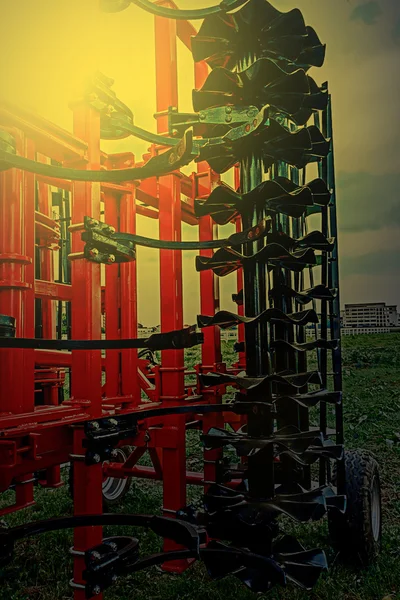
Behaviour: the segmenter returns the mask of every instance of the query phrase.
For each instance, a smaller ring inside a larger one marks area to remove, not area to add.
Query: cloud
[[[356,232],[372,230],[376,231],[385,227],[394,228],[400,227],[400,205],[398,200],[400,187],[400,173],[378,174],[363,172],[337,172],[337,201],[339,226],[341,231],[350,232]]]
[[[380,302],[384,301],[389,304],[393,304],[398,305],[400,296],[398,279],[391,274],[354,274],[346,276],[341,273],[341,296],[342,304],[346,303],[369,302]]]
[[[395,24],[392,32],[392,36],[395,43],[400,45],[400,17]]]
[[[346,256],[346,259],[340,262],[340,272],[342,276],[359,275],[392,275],[396,280],[396,284],[398,288],[398,277],[400,274],[400,264],[398,258],[398,252],[390,250],[383,250],[364,254],[364,255],[354,257],[350,256]]]
[[[377,20],[383,13],[382,9],[377,1],[371,0],[355,7],[350,16],[350,20],[359,20],[363,21],[366,25],[372,25],[376,24]]]

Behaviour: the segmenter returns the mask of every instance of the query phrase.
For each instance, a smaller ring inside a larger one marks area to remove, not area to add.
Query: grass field
[[[343,339],[345,433],[347,448],[364,448],[372,451],[379,462],[383,487],[383,547],[378,563],[365,571],[358,571],[342,566],[329,546],[326,521],[300,526],[285,521],[285,530],[293,532],[307,548],[319,546],[326,549],[331,567],[311,593],[307,594],[292,587],[281,589],[276,588],[267,595],[269,600],[396,600],[400,600],[400,333]],[[0,600],[66,600],[73,597],[68,585],[72,570],[72,560],[67,553],[73,542],[69,531],[43,535],[17,544],[15,559],[0,575]],[[155,569],[136,575],[123,578],[104,595],[107,600],[249,600],[256,597],[232,577],[219,582],[211,582],[201,564],[197,564],[181,576],[173,576],[161,573]],[[37,490],[37,506],[12,515],[6,519],[10,526],[27,521],[72,514],[72,503],[66,488],[55,490]],[[161,484],[142,480],[134,483],[121,508],[125,512],[159,513],[161,502]],[[159,538],[149,533],[139,531],[143,553],[156,552],[160,546]],[[188,454],[192,470],[197,465],[198,439],[194,433],[188,437]],[[0,506],[10,503],[11,495],[7,493],[0,497]],[[187,356],[188,364],[195,362],[197,357],[193,349]],[[119,530],[106,528],[104,533],[109,534]],[[196,490],[189,489],[189,497],[194,497]],[[229,353],[229,345],[224,348]]]

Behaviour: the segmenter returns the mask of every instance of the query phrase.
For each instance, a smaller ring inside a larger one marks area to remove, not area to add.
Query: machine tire
[[[129,491],[132,483],[132,478],[113,478],[109,477],[103,481],[103,505],[106,507],[116,506],[120,503]],[[116,462],[125,462],[133,450],[131,446],[125,445],[126,446],[117,447],[118,455],[113,461]],[[74,489],[73,484],[73,464],[71,461],[69,472],[69,490],[72,498]],[[113,487],[113,481],[115,485]]]
[[[345,451],[346,487],[347,505],[345,515],[334,510],[328,512],[328,520],[330,537],[333,545],[339,552],[344,562],[363,566],[367,566],[375,562],[381,546],[382,523],[381,518],[381,499],[379,469],[377,461],[369,452],[362,450]],[[333,484],[336,485],[336,470],[334,466],[333,475]]]
[[[106,506],[113,506],[118,505],[129,491],[131,486],[132,481],[132,477],[119,479],[117,478],[110,477],[103,481],[103,504]],[[117,457],[112,462],[125,462],[134,449],[130,446],[125,446],[117,447],[116,449],[118,453]],[[109,488],[107,492],[106,482],[108,482]]]

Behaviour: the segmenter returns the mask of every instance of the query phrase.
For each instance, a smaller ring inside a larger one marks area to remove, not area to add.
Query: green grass
[[[331,567],[309,595],[290,586],[285,589],[274,588],[267,596],[269,600],[361,600],[400,599],[400,334],[361,336],[355,338],[344,338],[344,385],[345,435],[347,448],[364,448],[373,451],[380,465],[383,488],[383,549],[377,564],[363,571],[358,571],[342,566],[329,546],[326,521],[299,526],[285,521],[285,530],[293,532],[307,548],[319,546],[326,549]],[[72,570],[72,561],[67,552],[72,543],[71,532],[57,532],[40,536],[17,544],[14,562],[0,573],[0,600],[66,600],[73,597],[68,585]],[[176,576],[160,573],[156,569],[123,578],[104,595],[107,600],[249,600],[256,597],[232,577],[219,582],[210,581],[202,565],[197,564],[182,575]],[[33,520],[72,514],[72,503],[66,487],[55,491],[38,489],[36,493],[37,506],[8,516],[6,520],[10,526]],[[162,489],[159,483],[137,480],[119,510],[126,512],[159,513],[162,497]],[[197,433],[191,431],[188,437],[188,459],[191,470],[199,467],[199,450]],[[160,539],[150,533],[139,531],[143,553],[150,553],[160,549]],[[193,349],[187,352],[187,363],[190,367],[198,361],[197,351]],[[232,361],[231,345],[223,344],[226,361]],[[10,503],[13,494],[7,492],[0,500],[0,506]],[[199,489],[188,488],[189,500],[198,497]],[[106,528],[105,534],[119,530]]]

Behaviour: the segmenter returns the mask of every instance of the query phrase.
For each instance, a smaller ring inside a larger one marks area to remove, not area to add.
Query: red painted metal
[[[72,337],[78,339],[99,339],[101,334],[101,292],[100,265],[83,260],[73,262],[71,266],[72,286]],[[101,401],[101,351],[89,351],[84,353],[72,351],[72,397],[76,400],[90,400],[88,411],[92,417],[100,417],[102,412]],[[74,515],[102,512],[102,471],[101,464],[87,466],[83,460],[74,460]],[[88,161],[85,166],[93,169],[100,168],[100,113],[82,102],[73,106],[74,134],[88,143]],[[74,182],[72,196],[72,224],[83,222],[85,216],[89,215],[96,219],[100,219],[100,185],[95,183]],[[74,550],[81,551],[102,542],[102,533],[100,528],[82,527],[74,531]],[[83,429],[78,427],[74,431],[73,452],[75,456],[84,455],[82,444],[84,436]],[[83,582],[84,559],[77,555],[74,562],[74,580],[78,585]],[[72,252],[79,252],[83,250],[83,243],[78,236],[73,236]],[[75,600],[84,600],[85,596],[84,590],[77,589],[75,593]]]
[[[147,359],[138,358],[136,350],[109,351],[102,357],[100,351],[0,350],[0,493],[15,485],[16,503],[0,511],[4,515],[34,503],[33,474],[41,471],[40,484],[45,487],[57,487],[61,484],[60,465],[72,461],[74,470],[74,514],[101,513],[103,476],[123,477],[128,475],[163,481],[163,509],[168,516],[186,504],[186,485],[205,485],[216,478],[220,451],[205,452],[204,470],[196,473],[186,470],[186,428],[191,427],[203,431],[239,421],[233,414],[169,416],[140,422],[137,436],[123,442],[136,448],[125,464],[85,465],[83,421],[106,415],[139,411],[146,407],[185,405],[199,395],[201,402],[218,403],[222,401],[223,385],[218,392],[200,388],[196,375],[207,370],[232,370],[223,363],[219,328],[206,329],[200,364],[190,374],[185,371],[183,350],[169,350],[161,352],[161,364],[152,366]],[[41,324],[42,337],[56,338],[56,302],[72,304],[72,339],[99,339],[102,333],[102,318],[107,339],[136,338],[138,329],[136,261],[107,266],[102,277],[100,265],[82,259],[83,244],[78,230],[86,215],[103,220],[121,231],[136,233],[136,215],[159,220],[159,239],[180,241],[182,222],[199,227],[199,240],[216,238],[216,228],[208,217],[198,221],[194,214],[194,200],[208,195],[220,178],[201,162],[190,176],[179,172],[139,182],[128,182],[121,185],[73,182],[33,175],[16,170],[0,172],[0,314],[14,316],[17,321],[17,337],[35,337],[35,325]],[[51,159],[82,169],[114,168],[141,163],[130,153],[105,154],[100,148],[100,113],[86,99],[73,104],[73,134],[37,116],[4,103],[0,103],[0,126],[15,135],[18,154],[49,163]],[[191,23],[155,17],[157,110],[157,131],[163,134],[168,132],[167,112],[170,107],[178,107],[177,39],[189,48],[195,31]],[[160,250],[160,331],[179,329],[184,326],[182,251]],[[50,185],[70,194],[72,250],[71,283],[56,281],[55,254],[59,248],[60,225],[55,215]],[[201,314],[213,314],[219,307],[218,280],[210,270],[200,273]],[[101,527],[77,529],[74,536],[74,550],[83,551],[101,542]],[[207,76],[208,66],[198,62],[194,69],[195,86],[200,87]],[[61,399],[58,392],[65,380],[65,370],[71,371],[71,398]],[[77,555],[74,562],[74,582],[82,583],[83,558]],[[149,453],[153,467],[144,467],[136,463],[145,452]],[[181,571],[188,566],[187,560],[168,564],[168,570]],[[74,600],[84,600],[85,591],[75,588]],[[143,160],[164,149],[153,145]],[[241,353],[235,371],[244,365]],[[142,391],[148,396],[145,404],[141,397]],[[166,549],[177,547],[168,541]],[[203,251],[201,255],[210,256],[212,251]]]
[[[136,262],[131,262],[120,265],[121,305],[121,317],[120,332],[122,338],[136,338],[138,334],[137,299],[137,277]],[[132,377],[132,373],[138,373],[138,359],[136,350],[130,350],[126,349],[121,351],[121,394],[132,398],[132,401],[124,406],[127,409],[132,406],[136,406],[141,403],[140,396],[140,387],[138,377]],[[135,199],[136,185],[131,185],[130,193],[123,194],[120,199],[120,226],[121,230],[131,233],[136,233],[136,204]]]

